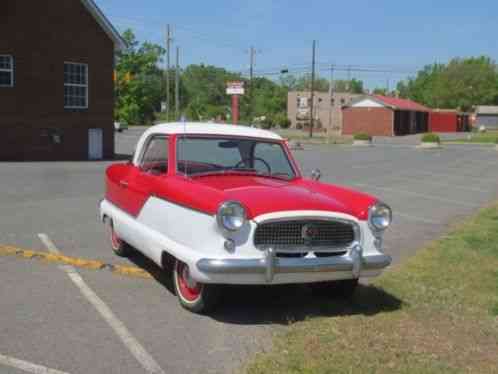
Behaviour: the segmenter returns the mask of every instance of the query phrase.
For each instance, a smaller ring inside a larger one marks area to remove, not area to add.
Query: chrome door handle
[[[124,188],[127,188],[128,186],[128,182],[123,180],[122,179],[119,183],[120,186]]]

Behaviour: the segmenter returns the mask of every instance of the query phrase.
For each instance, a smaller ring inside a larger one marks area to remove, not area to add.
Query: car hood
[[[312,210],[343,213],[351,215],[361,219],[366,219],[368,212],[368,207],[376,201],[374,197],[342,187],[300,178],[290,181],[254,176],[206,176],[194,178],[195,182],[207,187],[218,191],[222,201],[238,201],[246,207],[250,219],[264,214],[283,211]]]

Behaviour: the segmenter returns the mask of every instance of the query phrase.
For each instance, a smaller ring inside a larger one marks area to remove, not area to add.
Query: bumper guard
[[[323,272],[350,271],[355,278],[359,278],[362,270],[380,270],[390,265],[391,261],[391,257],[383,254],[368,256],[363,256],[362,249],[360,246],[355,246],[349,251],[348,255],[335,257],[299,258],[278,258],[273,248],[269,248],[265,250],[263,259],[201,259],[196,264],[199,271],[211,274],[264,274],[267,282],[271,283],[276,273],[310,273]]]

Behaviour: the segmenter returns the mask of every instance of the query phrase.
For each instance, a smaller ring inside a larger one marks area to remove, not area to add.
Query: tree
[[[231,73],[224,69],[218,67],[200,64],[201,65],[189,65],[183,72],[182,79],[187,100],[185,104],[184,109],[188,118],[194,120],[204,120],[216,118],[220,116],[225,117],[230,113],[231,103],[231,98],[226,93],[226,83],[229,81],[236,81],[243,80],[239,74]],[[247,112],[247,98],[243,97],[241,101],[241,112]]]
[[[311,75],[312,74],[308,73],[303,75],[296,79],[294,90],[303,91],[311,91]],[[314,89],[318,92],[327,92],[329,89],[329,81],[326,79],[317,77],[315,80]]]
[[[350,92],[356,94],[362,94],[364,91],[363,85],[363,81],[359,80],[357,80],[353,78],[353,79],[349,81],[347,80],[335,80],[334,83],[334,91],[339,92]]]
[[[252,116],[254,117],[265,116],[269,114],[274,114],[286,111],[287,103],[287,88],[276,83],[266,78],[257,77],[253,79],[253,101]]]
[[[409,98],[422,103],[430,107],[449,108],[457,108],[464,111],[470,110],[475,105],[489,105],[498,104],[498,69],[496,63],[488,57],[482,56],[481,57],[459,58],[452,59],[448,64],[437,64],[429,65],[419,72],[415,78],[411,78],[404,82],[399,82],[397,88],[401,97]]]
[[[388,96],[388,92],[386,88],[375,88],[372,93],[375,95],[377,95]]]
[[[162,93],[163,73],[158,66],[166,50],[157,45],[145,42],[141,44],[136,40],[135,36],[131,30],[126,30],[122,35],[127,45],[126,49],[117,54],[116,77],[115,88],[116,86],[116,95],[115,116],[117,120],[132,124],[142,125],[152,123],[154,116],[154,112],[158,110],[162,97]]]

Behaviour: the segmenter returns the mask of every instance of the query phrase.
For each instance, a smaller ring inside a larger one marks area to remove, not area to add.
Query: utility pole
[[[312,67],[311,84],[311,88],[310,109],[310,121],[309,136],[311,139],[313,135],[314,115],[314,101],[315,79],[315,58],[316,44],[316,40],[313,40],[312,53]]]
[[[180,48],[178,45],[176,48],[176,59],[175,80],[175,117],[177,121],[179,118],[180,91],[179,87],[180,79],[180,69],[179,64],[180,66],[179,60]]]
[[[351,65],[348,65],[347,72],[347,91],[350,92],[351,88]]]
[[[166,109],[167,121],[169,121],[170,117],[170,81],[169,77],[170,67],[170,50],[172,38],[171,37],[171,31],[169,23],[167,26],[166,33],[166,49],[167,57],[166,55],[167,60],[166,73]]]
[[[328,102],[329,108],[329,128],[331,131],[332,127],[332,118],[334,102],[333,96],[334,90],[334,65],[331,65],[330,75],[329,90],[329,104]]]
[[[249,116],[249,124],[252,124],[253,118],[253,87],[254,68],[255,60],[255,56],[256,52],[254,47],[252,45],[250,48],[250,68],[249,99],[249,108],[248,112]]]

